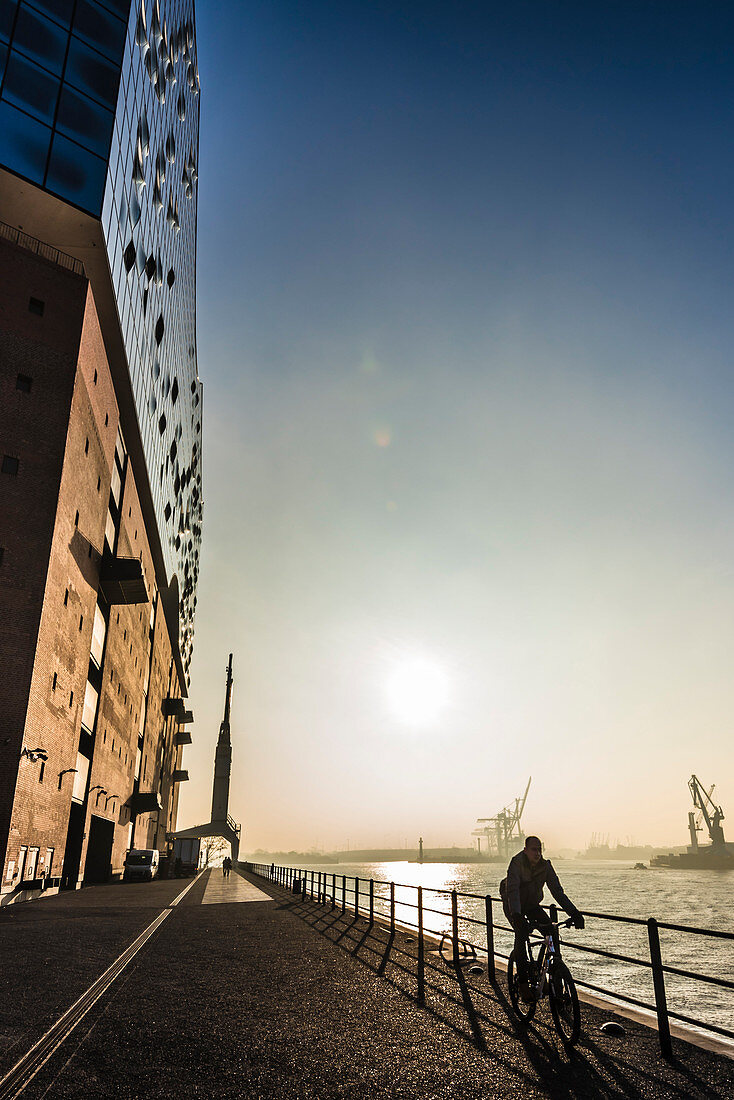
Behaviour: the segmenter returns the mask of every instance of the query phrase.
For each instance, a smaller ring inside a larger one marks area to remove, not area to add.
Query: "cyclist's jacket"
[[[512,913],[526,913],[542,902],[544,886],[548,888],[555,901],[571,916],[578,910],[563,891],[558,877],[550,861],[542,857],[534,867],[522,851],[513,857],[509,864],[507,876],[499,886],[505,912],[509,920]]]

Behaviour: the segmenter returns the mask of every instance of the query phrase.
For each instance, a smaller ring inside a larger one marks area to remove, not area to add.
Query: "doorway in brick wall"
[[[84,884],[109,882],[111,875],[111,858],[114,839],[114,822],[91,814],[89,830],[89,837],[84,874]]]

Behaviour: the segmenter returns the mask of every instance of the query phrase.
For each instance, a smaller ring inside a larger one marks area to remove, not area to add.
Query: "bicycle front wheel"
[[[528,1023],[534,1015],[536,1007],[536,1001],[526,1002],[521,999],[520,994],[520,985],[517,972],[515,951],[513,950],[509,957],[507,973],[508,987],[509,994],[513,1009],[516,1014],[524,1023]]]
[[[561,962],[555,962],[551,971],[548,990],[551,1011],[556,1029],[566,1046],[573,1046],[577,1041],[580,1034],[580,1010],[578,997],[574,981],[566,965]]]

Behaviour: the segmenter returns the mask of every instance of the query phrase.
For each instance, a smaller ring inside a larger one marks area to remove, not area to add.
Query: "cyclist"
[[[554,899],[573,920],[575,928],[584,929],[584,917],[565,894],[551,862],[543,857],[541,840],[535,836],[527,836],[524,850],[513,857],[509,864],[507,876],[500,884],[500,892],[506,917],[515,931],[515,950],[520,996],[526,1002],[534,1000],[534,990],[528,975],[528,962],[527,943],[530,932],[535,928],[544,936],[551,928],[550,918],[541,907],[544,886],[548,888]]]

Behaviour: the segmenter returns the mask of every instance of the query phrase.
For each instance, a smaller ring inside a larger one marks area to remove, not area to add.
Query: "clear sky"
[[[732,6],[716,2],[451,2],[199,3],[197,27],[202,96],[199,196],[198,351],[204,395],[204,533],[191,694],[195,718],[179,827],[207,819],[227,653],[235,651],[231,814],[243,824],[243,849],[322,846],[469,843],[476,818],[495,814],[533,779],[523,824],[555,845],[584,846],[594,831],[656,844],[686,843],[690,773],[711,784],[734,826],[734,589],[732,215],[734,184]]]

